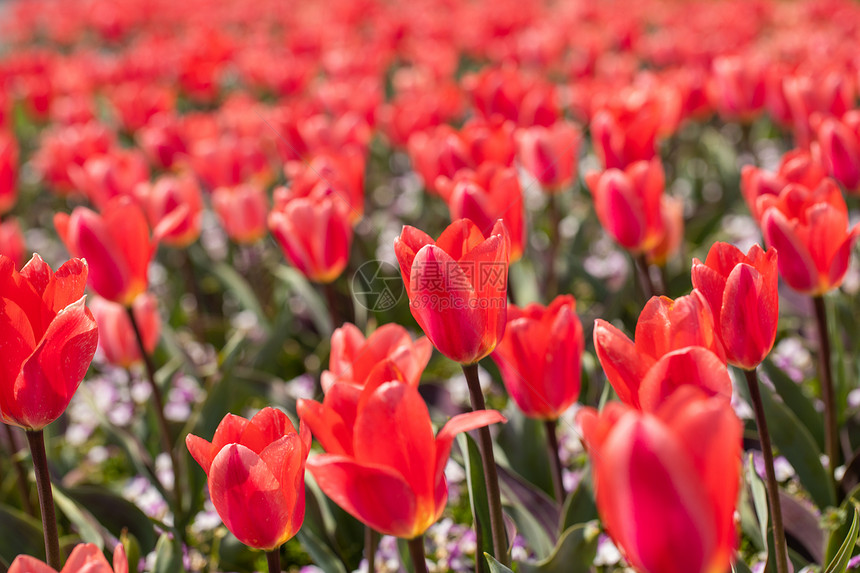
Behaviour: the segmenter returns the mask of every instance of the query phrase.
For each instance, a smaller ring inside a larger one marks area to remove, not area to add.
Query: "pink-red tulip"
[[[849,222],[846,204],[836,183],[829,178],[824,180],[813,190],[794,184],[785,187],[780,194],[764,206],[761,224],[765,242],[780,253],[778,260],[779,273],[792,288],[801,293],[817,296],[839,287],[847,272],[853,246],[860,233],[860,226],[849,227]]]
[[[288,190],[283,188],[276,189],[274,199],[275,205],[268,218],[269,229],[277,240],[289,262],[311,280],[320,283],[330,283],[340,276],[347,264],[353,235],[349,208],[341,201],[329,196],[320,198],[292,197]]]
[[[415,386],[399,381],[384,382],[364,387],[351,425],[352,439],[349,451],[337,451],[315,456],[308,461],[308,467],[322,491],[346,511],[373,529],[382,533],[408,539],[421,535],[438,520],[446,506],[448,491],[444,470],[455,434],[506,420],[497,411],[485,410],[458,415],[450,419],[435,437],[427,407]]]
[[[26,248],[25,239],[17,219],[13,217],[5,217],[0,223],[0,254],[4,255],[12,259],[15,268],[18,269],[24,264],[24,260]]]
[[[240,244],[250,244],[260,240],[267,232],[267,218],[269,211],[268,199],[264,188],[254,184],[243,184],[233,187],[219,187],[212,192],[212,206],[222,226],[230,239]]]
[[[665,113],[659,100],[647,92],[631,89],[612,97],[594,114],[590,125],[594,143],[594,149],[606,169],[625,169],[638,161],[650,161],[656,156],[656,141],[663,122]]]
[[[149,180],[149,167],[145,157],[139,150],[128,150],[117,148],[111,150],[107,153],[93,156],[89,158],[80,166],[72,163],[68,168],[68,175],[75,187],[98,209],[103,209],[112,198],[124,196],[132,196],[137,186]]]
[[[4,214],[11,210],[17,201],[18,146],[14,135],[10,132],[0,130],[0,215]]]
[[[3,422],[30,430],[40,430],[55,420],[64,412],[86,373],[97,347],[98,331],[96,323],[85,303],[84,291],[87,278],[87,263],[79,259],[70,259],[55,272],[36,254],[19,273],[10,257],[0,256],[0,337],[5,343],[0,364],[0,418]]]
[[[305,466],[311,443],[311,434],[303,423],[298,433],[284,412],[268,407],[260,411],[249,420],[230,414],[224,417],[215,432],[212,443],[190,434],[186,438],[186,444],[190,453],[207,474],[209,492],[213,505],[227,528],[245,545],[269,551],[277,548],[295,535],[302,525],[305,511]]]
[[[127,557],[123,545],[118,543],[113,553],[112,565],[108,562],[101,550],[95,544],[89,543],[76,545],[60,573],[128,573],[129,569]],[[41,561],[32,557],[20,554],[12,563],[7,573],[59,573],[54,569]]]
[[[687,386],[677,389],[654,413],[638,411],[626,405],[612,402],[601,412],[586,407],[576,418],[583,432],[583,441],[590,454],[598,511],[609,535],[632,567],[641,573],[711,573],[728,571],[737,541],[734,513],[740,481],[742,425],[727,401],[708,396],[696,387]]]
[[[285,171],[290,181],[290,194],[292,198],[303,197],[318,199],[328,196],[337,202],[341,202],[353,224],[359,220],[364,212],[364,182],[365,160],[361,151],[355,148],[349,148],[338,153],[327,153],[318,155],[308,162],[303,160],[288,162]]]
[[[475,223],[467,219],[459,219],[451,224],[435,242],[426,233],[406,225],[395,242],[395,251],[400,267],[413,316],[437,349],[451,359],[462,364],[473,364],[491,353],[504,334],[506,322],[507,296],[507,275],[509,263],[509,238],[503,222],[498,221],[488,236],[484,235]]]
[[[642,310],[637,323],[634,343],[618,329],[602,319],[596,320],[594,330],[595,351],[608,380],[622,401],[636,408],[653,409],[668,395],[675,385],[690,384],[701,387],[711,394],[720,394],[727,398],[731,397],[731,383],[723,357],[722,347],[714,331],[714,319],[705,297],[695,289],[691,294],[673,300],[666,297],[652,297]]]
[[[126,308],[122,305],[96,296],[89,304],[98,326],[100,335],[99,345],[109,363],[126,368],[141,360],[140,348]],[[143,293],[134,300],[132,307],[147,353],[151,355],[157,344],[160,336],[161,326],[157,300],[152,294]]]
[[[654,246],[647,251],[648,261],[659,266],[665,266],[668,260],[677,254],[682,244],[684,233],[684,204],[682,200],[664,195],[662,199],[660,208],[664,231],[661,240]]]
[[[799,184],[809,189],[814,189],[825,179],[826,174],[823,166],[806,150],[795,149],[783,155],[779,168],[775,174],[752,166],[743,166],[741,177],[741,190],[748,207],[754,218],[760,223],[765,208],[791,183]]]
[[[504,384],[510,396],[528,417],[545,420],[556,420],[577,400],[580,389],[581,361],[584,348],[584,339],[582,325],[576,314],[576,302],[572,295],[558,296],[547,308],[535,303],[521,309],[513,305],[509,305],[505,335],[492,355],[501,373]]]
[[[840,119],[829,117],[822,120],[817,130],[817,145],[822,161],[830,175],[839,181],[849,193],[855,194],[860,193],[860,113],[856,110],[851,110]]]
[[[772,348],[775,340],[778,318],[778,288],[777,253],[775,249],[770,249],[766,252],[757,245],[753,245],[746,254],[728,243],[716,243],[711,248],[704,263],[694,258],[692,270],[692,282],[695,288],[703,294],[713,314],[716,334],[722,343],[728,362],[745,369],[753,369],[765,358]]]
[[[765,66],[761,59],[742,55],[735,56],[720,56],[713,60],[711,74],[711,81],[708,87],[708,94],[714,108],[726,119],[747,122],[754,120],[763,110],[766,96],[765,81]]]
[[[153,183],[146,182],[139,185],[134,189],[135,194],[144,209],[153,228],[157,227],[168,217],[179,219],[170,225],[170,230],[161,236],[161,241],[167,245],[177,248],[184,248],[194,242],[200,235],[203,210],[203,201],[200,188],[195,178],[189,173],[178,176],[165,175],[160,177]]]
[[[539,183],[544,191],[551,193],[558,192],[571,185],[577,173],[577,165],[582,137],[580,129],[573,123],[559,121],[548,127],[536,126],[522,129],[517,133],[518,159],[523,168]]]

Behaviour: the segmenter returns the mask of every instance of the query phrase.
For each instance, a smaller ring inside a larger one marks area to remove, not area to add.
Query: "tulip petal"
[[[762,229],[767,243],[779,252],[778,262],[779,272],[788,284],[794,289],[802,293],[812,293],[818,285],[818,271],[808,249],[798,237],[796,231],[798,225],[797,221],[790,221],[776,208],[771,208],[765,212],[762,221]]]
[[[129,566],[127,556],[123,544],[118,542],[113,554],[113,567],[114,573],[129,573]]]
[[[62,569],[62,573],[115,573],[99,547],[91,543],[84,543],[76,545]]]
[[[299,416],[309,427],[326,452],[336,454],[352,455],[353,449],[352,426],[346,424],[339,414],[332,408],[312,400],[299,400],[297,406]],[[339,385],[335,384],[333,388]]]
[[[13,562],[8,571],[8,573],[57,573],[57,571],[43,562],[33,557],[26,555],[18,555]]]
[[[261,452],[260,457],[274,475],[284,493],[286,510],[291,517],[289,527],[285,534],[291,538],[300,528],[304,518],[305,504],[304,472],[307,454],[302,438],[299,434],[293,433],[274,441]]]
[[[458,219],[446,228],[436,241],[435,245],[446,253],[455,261],[459,261],[460,259],[485,240],[485,236],[481,231],[478,225],[469,219]]]
[[[189,433],[186,437],[186,446],[192,456],[202,468],[208,476],[213,459],[216,452],[212,444],[204,439]]]
[[[778,303],[776,291],[767,288],[760,273],[749,264],[738,264],[728,277],[723,302],[723,315],[721,327],[721,334],[727,356],[731,363],[746,369],[755,368],[767,355],[775,343],[778,309]]]
[[[596,354],[609,382],[622,401],[631,405],[638,406],[638,395],[639,385],[649,369],[654,363],[654,359],[640,354],[631,340],[615,327],[602,319],[596,319],[594,330],[594,342]]]
[[[353,516],[372,528],[384,534],[407,538],[412,537],[416,513],[416,502],[415,495],[407,482],[395,471],[386,467],[365,465],[347,457],[328,454],[316,455],[308,460],[308,468],[322,491],[339,506]]]
[[[703,347],[692,346],[665,354],[648,372],[643,380],[639,390],[639,400],[641,408],[645,411],[653,411],[680,386],[688,384],[704,390],[708,396],[720,396],[727,400],[731,400],[732,388],[731,380],[725,364],[711,351]]]

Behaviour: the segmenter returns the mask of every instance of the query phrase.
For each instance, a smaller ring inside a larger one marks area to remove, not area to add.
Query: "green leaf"
[[[185,573],[182,556],[182,551],[177,539],[172,539],[167,534],[163,534],[159,539],[156,545],[156,556],[153,568],[153,573]]]
[[[581,524],[567,529],[562,535],[553,552],[545,559],[536,563],[523,562],[517,570],[521,573],[588,573],[592,567],[597,550],[599,529],[591,525]]]
[[[17,555],[22,554],[30,555],[41,560],[45,560],[45,550],[42,531],[40,522],[15,509],[4,506],[0,506],[0,543],[0,562],[8,568]]]
[[[834,515],[840,517],[840,521],[831,531],[826,547],[824,563],[830,563],[834,561],[841,548],[843,541],[849,537],[851,525],[848,521],[850,515],[852,516],[857,505],[860,501],[860,486],[857,486],[850,494],[842,504],[839,509]]]
[[[484,552],[484,556],[487,564],[489,568],[489,573],[513,573],[513,571],[499,562],[492,556],[488,553]]]
[[[529,482],[549,495],[553,495],[553,487],[547,451],[545,431],[542,422],[527,417],[510,401],[503,413],[509,422],[500,426],[496,442],[505,454],[509,467]]]
[[[576,489],[568,496],[561,515],[561,525],[560,530],[564,531],[575,525],[585,523],[598,518],[597,508],[594,499],[594,494],[591,481],[591,473],[590,468],[586,467],[582,478]]]
[[[257,297],[245,278],[241,275],[231,266],[225,263],[219,263],[212,265],[210,262],[207,266],[208,270],[221,282],[224,287],[239,303],[243,308],[252,312],[256,315],[260,326],[268,333],[271,328],[268,319]]]
[[[326,572],[337,573],[347,573],[346,569],[343,563],[327,545],[316,535],[308,529],[303,528],[297,533],[297,537],[316,565]]]
[[[741,557],[738,557],[732,565],[732,573],[753,573],[749,567],[743,560]]]
[[[746,469],[746,478],[751,494],[756,514],[758,518],[759,530],[763,544],[768,538],[768,530],[769,512],[767,498],[767,492],[764,483],[756,472],[754,467],[753,456],[751,453],[748,457],[748,463]]]
[[[860,533],[860,512],[856,505],[854,508],[852,525],[845,539],[833,559],[828,565],[823,573],[844,573],[852,556],[855,547]]]
[[[762,368],[774,385],[776,392],[785,404],[798,418],[814,439],[820,450],[824,451],[824,430],[823,419],[820,413],[816,410],[812,399],[804,393],[802,385],[795,382],[773,363],[771,359],[767,359],[762,364]]]
[[[486,552],[493,555],[492,539],[490,527],[490,518],[483,469],[479,450],[474,440],[467,434],[461,433],[456,438],[463,457],[466,473],[467,485],[477,539],[476,555]],[[480,560],[476,560],[480,569],[483,564]]]
[[[139,543],[144,554],[151,552],[155,547],[157,539],[152,523],[149,519],[136,505],[121,497],[101,487],[89,486],[82,486],[65,490],[66,495],[80,506],[85,508],[103,527],[117,538],[125,528]]]
[[[303,298],[308,307],[311,319],[314,323],[320,335],[324,339],[329,338],[333,329],[331,318],[326,303],[320,294],[300,272],[290,267],[280,265],[273,273],[294,292]]]
[[[64,489],[54,484],[53,489],[53,494],[55,505],[69,520],[75,527],[82,540],[88,543],[92,543],[98,546],[100,550],[104,550],[105,542],[103,529],[94,516],[80,506],[72,499],[68,497]]]

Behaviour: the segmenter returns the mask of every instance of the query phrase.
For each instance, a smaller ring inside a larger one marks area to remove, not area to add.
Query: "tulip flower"
[[[577,165],[582,138],[582,134],[577,126],[568,122],[560,121],[548,127],[535,126],[519,130],[517,137],[519,162],[528,173],[539,183],[545,192],[556,193],[571,185],[577,173]]]
[[[505,334],[492,355],[501,373],[503,381],[508,393],[522,411],[529,417],[544,420],[556,420],[577,400],[580,388],[581,359],[584,348],[583,328],[575,312],[576,302],[572,295],[558,296],[547,308],[537,304],[531,304],[522,309],[514,305],[509,305]]]
[[[138,150],[111,149],[108,153],[93,156],[89,158],[80,166],[73,164],[68,167],[69,178],[78,190],[98,209],[103,209],[112,198],[123,196],[131,196],[138,185],[149,180],[149,168],[145,156]]]
[[[748,123],[755,119],[763,110],[765,102],[765,67],[761,59],[737,55],[735,56],[719,56],[713,60],[711,74],[711,82],[708,87],[708,94],[713,106],[721,116],[730,120],[735,120]]]
[[[447,198],[449,209],[453,220],[465,218],[475,223],[484,235],[491,232],[497,220],[502,220],[510,235],[510,258],[512,262],[520,259],[524,251],[526,236],[523,194],[516,171],[512,168],[505,168],[496,164],[484,163],[477,173],[467,170],[460,170],[453,181],[441,178],[436,182],[441,195]]]
[[[596,212],[602,226],[622,247],[634,253],[640,253],[656,247],[662,239],[665,232],[661,205],[665,184],[663,169],[658,159],[650,161],[640,161],[632,164],[624,170],[611,168],[601,173],[592,172],[585,176],[594,200]]]
[[[187,137],[183,130],[177,117],[169,113],[159,113],[152,117],[146,125],[137,130],[136,135],[137,143],[147,156],[149,160],[154,166],[164,169],[171,169],[183,162],[187,161],[188,147]]]
[[[664,233],[660,241],[646,252],[648,262],[661,266],[665,266],[668,260],[677,254],[682,244],[684,232],[684,204],[682,200],[664,195],[661,201],[660,211],[663,222]]]
[[[340,276],[347,264],[353,235],[348,208],[343,203],[330,196],[317,199],[302,197],[293,198],[286,188],[275,189],[275,205],[268,218],[269,229],[276,238],[289,262],[311,280],[318,283],[330,283]]]
[[[107,153],[116,146],[115,137],[104,125],[94,121],[83,125],[75,125],[47,130],[42,136],[40,147],[33,158],[33,165],[46,183],[51,191],[63,196],[68,195],[78,190],[70,177],[70,166],[82,167],[88,159]]]
[[[343,509],[371,528],[382,533],[408,539],[419,537],[438,520],[446,506],[448,490],[444,472],[455,434],[506,420],[499,412],[486,410],[457,415],[449,420],[435,437],[428,410],[416,387],[399,380],[365,387],[355,417],[351,452],[328,453],[312,457],[308,462],[308,468],[322,491]]]
[[[59,573],[128,573],[129,567],[123,544],[117,544],[113,554],[112,567],[96,544],[84,543],[75,546],[65,565]],[[30,556],[20,555],[11,564],[8,573],[58,573],[57,570],[47,565],[43,562]]]
[[[84,292],[87,276],[87,262],[77,259],[69,260],[55,272],[36,254],[19,273],[11,258],[0,255],[1,306],[0,315],[3,331],[0,337],[5,341],[0,392],[0,420],[33,431],[40,430],[58,418],[65,410],[87,371],[98,344],[98,329],[92,314],[86,306]]]
[[[153,183],[146,182],[136,186],[134,192],[144,209],[152,227],[156,227],[169,216],[180,219],[171,224],[171,229],[160,237],[162,242],[176,248],[184,248],[194,242],[200,235],[203,210],[203,201],[199,185],[190,173],[178,177],[169,175],[161,176]]]
[[[17,219],[12,217],[5,217],[0,223],[0,254],[4,255],[12,259],[15,268],[18,269],[23,265],[24,261],[26,246],[24,237]]]
[[[387,359],[401,372],[405,381],[417,386],[422,373],[432,355],[432,344],[425,336],[413,341],[407,330],[398,324],[390,323],[380,327],[366,338],[355,325],[347,323],[333,332],[331,339],[331,349],[328,369],[321,374],[321,385],[325,393],[336,383],[343,382],[363,386],[371,372],[379,363]]]
[[[832,179],[825,179],[813,190],[795,184],[785,187],[778,196],[764,204],[761,225],[766,243],[779,251],[779,273],[792,288],[801,293],[818,296],[839,287],[847,271],[853,246],[860,232],[860,226],[849,227],[847,207],[838,187]]]
[[[776,173],[772,173],[749,165],[743,167],[741,175],[741,190],[750,211],[755,219],[760,223],[764,210],[782,191],[785,187],[791,183],[799,184],[809,189],[814,189],[827,177],[824,168],[808,151],[796,149],[785,154]]]
[[[522,126],[541,125],[545,126],[552,125],[560,115],[558,96],[554,85],[522,72],[520,68],[508,65],[500,68],[486,68],[476,73],[466,76],[463,81],[463,86],[472,99],[475,109],[486,119],[498,118],[515,122]]]
[[[704,263],[694,258],[691,275],[693,286],[704,296],[713,315],[716,335],[721,342],[728,362],[744,369],[753,369],[765,358],[772,348],[775,340],[778,318],[778,288],[777,253],[775,249],[763,250],[759,245],[753,245],[746,254],[728,243],[716,243],[711,248]]]
[[[475,223],[467,219],[460,219],[453,222],[436,241],[416,228],[405,226],[400,236],[395,241],[395,251],[400,267],[413,316],[437,349],[451,359],[464,365],[473,364],[491,353],[503,336],[506,322],[507,295],[506,290],[510,243],[507,230],[500,220],[486,237]]]
[[[714,319],[705,297],[695,289],[691,294],[673,300],[666,297],[652,297],[643,309],[636,324],[635,343],[615,327],[601,319],[596,320],[594,330],[595,351],[608,380],[622,401],[636,408],[652,409],[668,395],[675,385],[692,384],[707,390],[709,394],[731,397],[731,383],[724,361],[722,347],[714,331]]]
[[[142,359],[139,345],[126,308],[121,305],[96,296],[90,306],[100,332],[99,345],[109,363],[126,368]],[[160,338],[161,324],[156,297],[148,293],[143,293],[134,300],[132,307],[136,322],[140,328],[145,350],[148,354],[152,353]]]
[[[349,148],[339,153],[327,153],[318,155],[308,162],[302,161],[293,161],[286,163],[285,172],[290,181],[290,197],[299,197],[322,198],[328,195],[337,202],[342,202],[352,224],[356,223],[364,213],[364,182],[365,160],[362,152],[355,148]]]
[[[591,461],[597,508],[606,530],[631,567],[642,573],[704,573],[728,571],[737,541],[734,513],[740,481],[742,425],[727,401],[708,396],[695,387],[686,386],[677,390],[654,412],[640,412],[624,404],[609,403],[601,413],[591,408],[582,409],[577,417]]]
[[[230,239],[239,244],[251,244],[259,240],[266,234],[267,228],[266,223],[269,210],[268,201],[264,187],[253,184],[244,184],[233,187],[219,187],[212,192],[212,206],[222,226]]]
[[[822,160],[829,174],[845,186],[848,193],[857,194],[860,190],[860,114],[855,110],[847,112],[840,120],[829,116],[822,120],[817,130],[817,146]]]
[[[625,169],[634,163],[641,161],[650,161],[656,156],[656,140],[663,124],[672,115],[676,115],[680,110],[664,110],[660,102],[652,93],[638,89],[629,89],[609,98],[594,114],[590,125],[595,151],[606,169]]]
[[[156,228],[152,237],[143,211],[130,197],[119,197],[109,202],[100,214],[84,207],[78,207],[70,215],[59,213],[54,216],[54,223],[57,231],[67,248],[73,255],[87,259],[90,266],[89,281],[96,293],[107,299],[128,306],[147,288],[148,267],[155,250],[158,238],[169,232],[181,220],[178,212],[162,221]]]
[[[304,469],[311,443],[311,435],[304,424],[300,425],[300,432],[296,432],[288,417],[281,411],[267,406],[249,420],[228,413],[215,431],[212,443],[190,433],[186,438],[186,444],[190,453],[201,466],[208,477],[208,488],[213,505],[227,528],[244,544],[254,548],[270,551],[274,550],[294,536],[302,525],[305,509]]]
[[[12,133],[4,131],[0,131],[0,214],[4,214],[10,211],[14,206],[17,200],[18,147],[16,139]]]

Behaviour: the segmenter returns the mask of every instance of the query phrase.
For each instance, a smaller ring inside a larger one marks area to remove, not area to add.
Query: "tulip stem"
[[[281,573],[280,556],[280,547],[279,547],[267,552],[266,553],[268,568],[269,573]]]
[[[490,517],[490,525],[493,542],[494,556],[501,563],[507,567],[510,563],[507,550],[507,541],[502,511],[501,498],[492,440],[488,427],[478,428],[479,438],[479,448],[481,453]],[[477,364],[462,365],[467,382],[470,394],[473,411],[485,410],[485,403],[479,380]]]
[[[375,557],[379,539],[378,533],[372,528],[368,526],[365,526],[365,555],[368,565],[367,573],[373,573],[375,570]]]
[[[646,301],[660,294],[657,289],[652,279],[650,272],[650,267],[646,255],[643,253],[634,256],[635,265],[641,288],[645,297]]]
[[[752,402],[762,450],[764,458],[767,483],[767,490],[773,526],[774,550],[777,573],[789,573],[787,558],[786,540],[779,497],[779,491],[774,468],[773,451],[757,377],[756,370],[744,370]]]
[[[822,399],[824,406],[825,438],[825,452],[828,456],[829,464],[828,471],[831,479],[835,484],[834,471],[839,464],[839,452],[838,429],[835,394],[833,384],[830,343],[825,303],[823,296],[814,296],[813,300],[818,334],[821,378],[820,382]]]
[[[429,573],[428,570],[425,557],[424,540],[424,535],[419,535],[418,537],[408,540],[408,546],[414,569],[414,573]]]
[[[45,545],[47,562],[49,566],[59,571],[61,567],[60,547],[51,482],[48,466],[43,430],[26,431],[35,473],[38,496],[41,508],[41,514]]]
[[[339,296],[332,282],[323,284],[323,288],[329,312],[332,325],[332,329],[336,329],[343,325],[344,321],[338,308],[339,304]]]
[[[564,503],[566,494],[564,489],[562,467],[559,451],[559,447],[556,429],[556,420],[545,420],[545,425],[548,454],[555,497],[556,501],[560,504]]]
[[[559,282],[557,264],[558,251],[560,240],[560,233],[561,215],[558,200],[555,193],[551,193],[548,197],[549,235],[549,243],[547,251],[547,258],[546,291],[548,300],[552,300],[558,293],[559,289]]]
[[[176,505],[175,512],[178,516],[182,511],[182,491],[175,449],[170,437],[169,427],[164,412],[164,400],[160,389],[156,381],[155,370],[152,360],[145,347],[141,329],[135,317],[132,307],[126,307],[127,312],[138,343],[139,348],[145,367],[153,398],[155,412],[163,447],[170,459],[174,478],[173,483],[173,489]]]
[[[27,473],[22,462],[17,455],[19,448],[13,430],[11,426],[0,422],[0,425],[4,426],[5,431],[9,444],[10,459],[15,469],[17,481],[17,485],[22,501],[22,506],[25,512],[29,515],[35,517],[35,513],[31,501],[27,478]]]

